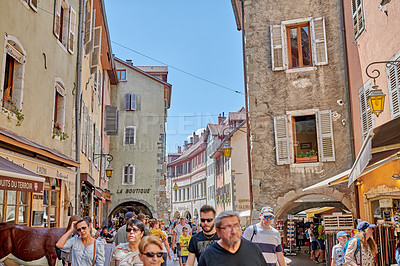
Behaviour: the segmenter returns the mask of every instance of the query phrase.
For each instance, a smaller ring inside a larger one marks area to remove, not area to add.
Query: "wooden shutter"
[[[87,149],[88,153],[87,156],[89,160],[92,160],[93,150],[93,122],[91,117],[89,115],[88,122],[88,139],[87,143],[88,145]]]
[[[116,106],[112,106],[108,105],[105,108],[105,130],[107,135],[117,135],[118,133],[118,111]]]
[[[372,113],[369,107],[369,105],[367,99],[371,89],[371,83],[370,79],[367,83],[362,86],[359,90],[360,113],[361,122],[362,136],[363,140],[367,137],[369,130],[374,127],[374,121]]]
[[[322,162],[333,161],[335,161],[333,131],[331,115],[331,111],[329,110],[323,110],[318,113],[319,136],[320,142],[320,147],[319,151],[320,155],[320,158]]]
[[[275,71],[285,70],[285,65],[284,44],[284,40],[281,25],[271,25],[270,27],[271,41],[271,50],[272,66],[272,70]]]
[[[100,67],[101,46],[101,40],[102,28],[101,26],[94,28],[94,49],[91,55],[91,70],[93,74],[95,72],[93,71],[97,71],[96,67]]]
[[[29,0],[29,4],[33,10],[37,12],[38,10],[38,0]]]
[[[129,170],[129,182],[130,184],[134,184],[134,166],[132,165],[130,165]]]
[[[328,63],[327,47],[326,38],[325,21],[323,17],[319,17],[321,18],[316,18],[311,20],[310,23],[311,28],[312,48],[314,65],[327,65]]]
[[[130,110],[136,110],[136,94],[132,93],[131,92],[130,101]]]
[[[69,29],[68,50],[72,55],[74,52],[75,32],[76,18],[76,14],[75,10],[74,10],[71,5],[69,13]]]
[[[98,143],[97,136],[97,130],[95,124],[94,126],[94,136],[93,134],[94,141],[93,150],[93,154],[97,154],[98,153],[97,148],[97,141]],[[96,168],[97,168],[98,164],[97,166],[97,158],[95,159],[96,156],[93,155],[93,163]]]
[[[60,35],[61,27],[61,0],[55,0],[54,20],[53,31],[55,36],[59,39]]]
[[[127,164],[125,167],[124,165],[123,178],[123,183],[128,183],[128,181],[129,167]]]
[[[101,106],[102,100],[102,87],[103,83],[102,74],[101,70],[99,68],[98,75],[98,101]]]
[[[284,115],[282,116],[278,116],[274,117],[274,123],[275,143],[276,161],[278,165],[290,164],[289,146],[288,129],[287,117],[288,116]]]
[[[400,67],[398,67],[394,65],[391,65],[387,70],[388,75],[389,95],[389,99],[391,115],[391,119],[394,119],[400,116]],[[395,59],[398,60],[399,58]]]
[[[93,0],[88,0],[86,1],[85,10],[85,20],[84,43],[85,45],[89,43],[92,39],[92,31],[93,25],[92,27],[93,17]]]
[[[86,153],[86,149],[87,143],[86,145],[87,137],[87,122],[88,124],[87,117],[87,108],[86,104],[83,104],[82,124],[82,135],[81,133],[82,141],[82,151],[85,155]]]
[[[353,26],[354,38],[357,39],[361,34],[364,31],[365,27],[364,13],[363,2],[365,0],[351,0],[352,12]]]
[[[130,110],[130,101],[131,103],[130,98],[131,94],[130,93],[126,93],[125,96],[125,110],[128,111]]]

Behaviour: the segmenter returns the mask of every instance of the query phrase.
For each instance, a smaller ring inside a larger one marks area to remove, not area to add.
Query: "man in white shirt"
[[[179,238],[182,234],[182,230],[184,227],[188,229],[189,234],[192,235],[192,231],[191,227],[187,224],[186,223],[186,219],[183,217],[180,218],[180,223],[177,225],[175,227],[173,231],[172,248],[174,251],[176,247],[177,249],[177,254],[178,258],[181,257],[180,250],[179,242]],[[181,262],[180,261],[180,266],[182,266]]]

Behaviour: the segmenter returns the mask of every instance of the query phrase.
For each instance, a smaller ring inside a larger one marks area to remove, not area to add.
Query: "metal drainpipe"
[[[78,41],[77,64],[77,82],[75,98],[75,114],[76,118],[75,122],[76,130],[76,161],[80,164],[80,160],[81,146],[80,148],[81,138],[80,132],[81,124],[80,106],[81,96],[81,87],[82,65],[82,53],[83,49],[82,40],[82,36],[84,36],[84,30],[83,26],[84,22],[84,12],[85,2],[84,0],[80,0],[79,17],[79,28]],[[79,215],[80,203],[81,184],[80,179],[80,167],[77,168],[75,183],[75,194],[76,192],[75,201],[75,215]]]
[[[247,81],[247,76],[246,57],[246,53],[245,44],[246,46],[245,37],[244,14],[244,0],[241,0],[241,12],[242,16],[241,20],[242,40],[243,62],[244,81],[245,97],[246,120],[247,134],[247,155],[248,165],[249,179],[249,183],[250,217],[250,224],[252,224],[253,202],[252,176],[251,162],[250,147],[250,129],[248,111],[248,104]]]
[[[349,81],[348,57],[347,52],[346,31],[345,26],[344,5],[344,1],[340,0],[341,15],[342,31],[342,37],[344,44],[344,51],[343,56],[345,64],[344,63],[345,73],[345,87],[347,92],[348,100],[349,104],[347,105],[348,109],[349,119],[348,124],[349,128],[351,153],[351,162],[354,163],[355,153],[354,138],[353,134],[352,117],[352,112],[351,107],[352,99],[350,94]],[[360,213],[358,193],[358,187],[354,184],[353,184],[355,200],[356,208],[356,219],[360,219]]]

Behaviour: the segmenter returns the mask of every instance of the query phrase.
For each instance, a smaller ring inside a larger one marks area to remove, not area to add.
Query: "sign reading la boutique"
[[[140,188],[142,189],[117,189],[116,194],[122,194],[124,192],[126,194],[148,194],[150,193],[150,189],[146,189]]]

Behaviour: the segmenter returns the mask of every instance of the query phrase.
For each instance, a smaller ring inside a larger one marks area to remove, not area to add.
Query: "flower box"
[[[313,156],[311,157],[296,157],[296,163],[306,163],[317,162],[318,160],[318,156]]]
[[[17,107],[10,102],[8,101],[4,101],[3,99],[2,103],[2,107],[14,113],[16,112],[17,108]]]

